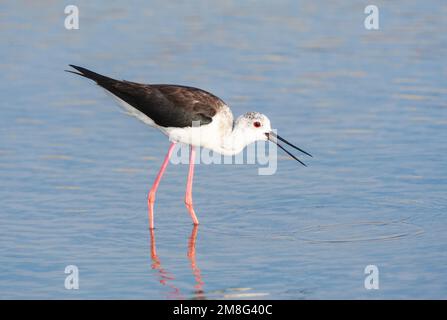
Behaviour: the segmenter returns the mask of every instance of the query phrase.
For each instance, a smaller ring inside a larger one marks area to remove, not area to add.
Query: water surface
[[[357,1],[305,2],[290,1],[204,2],[169,4],[164,1],[136,1],[106,4],[78,0],[81,18],[79,31],[64,29],[64,3],[51,1],[35,3],[18,1],[0,4],[0,97],[0,298],[126,298],[149,299],[257,298],[266,299],[447,298],[446,250],[447,118],[446,93],[447,7],[443,1],[413,1],[404,2],[375,1],[380,9],[380,31],[367,31],[363,26],[363,5]],[[193,197],[201,225],[194,229],[183,203],[187,165],[170,165],[158,192],[156,206],[156,231],[151,235],[147,227],[146,196],[169,144],[163,135],[130,117],[124,116],[109,97],[87,80],[63,72],[69,63],[85,66],[113,77],[151,83],[175,83],[201,87],[223,98],[237,115],[253,109],[267,114],[279,133],[313,154],[306,169],[281,154],[275,176],[259,176],[256,165],[197,165]],[[380,271],[380,290],[364,289],[365,266],[376,265]],[[80,273],[79,290],[65,290],[65,266],[76,265]]]

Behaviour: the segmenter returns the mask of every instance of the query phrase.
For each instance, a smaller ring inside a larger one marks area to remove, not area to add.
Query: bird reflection
[[[205,299],[205,296],[203,288],[204,284],[203,280],[202,280],[200,268],[196,265],[196,252],[195,248],[197,235],[198,231],[198,225],[194,225],[191,235],[189,239],[188,248],[188,254],[187,254],[190,264],[195,280],[196,284],[194,286],[195,289],[194,294],[194,299]]]
[[[152,263],[151,268],[158,271],[159,278],[159,282],[164,286],[170,287],[172,290],[168,293],[168,298],[175,299],[183,299],[181,295],[180,290],[170,282],[176,278],[163,268],[160,260],[157,254],[156,249],[156,245],[155,238],[154,229],[150,229],[150,237],[151,257]]]
[[[168,299],[184,299],[180,291],[180,289],[173,284],[175,277],[170,272],[163,268],[161,261],[157,254],[156,247],[155,234],[154,229],[150,229],[150,238],[151,258],[152,262],[151,267],[154,270],[158,271],[158,280],[162,285],[170,288],[171,289],[168,295]],[[197,265],[196,260],[196,242],[198,231],[198,225],[194,225],[188,241],[188,248],[187,255],[195,281],[193,295],[192,299],[206,299],[203,288],[204,284],[202,278],[200,269]]]

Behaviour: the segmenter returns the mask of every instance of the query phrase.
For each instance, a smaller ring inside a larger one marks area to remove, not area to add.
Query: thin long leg
[[[186,206],[193,221],[194,225],[198,225],[200,223],[199,222],[197,218],[193,207],[192,194],[192,188],[194,172],[195,150],[195,146],[194,148],[191,144],[190,148],[189,169],[187,183],[185,197],[184,201]]]
[[[148,199],[149,217],[149,221],[150,229],[154,229],[154,217],[153,212],[155,199],[155,195],[161,179],[166,168],[175,146],[175,145],[174,141],[170,146],[167,154],[162,165],[158,174],[153,184],[153,185],[148,194]]]

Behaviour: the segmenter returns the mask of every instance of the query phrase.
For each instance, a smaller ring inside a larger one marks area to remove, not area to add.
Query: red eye
[[[254,127],[258,128],[261,127],[261,123],[258,121],[257,121],[253,123]]]

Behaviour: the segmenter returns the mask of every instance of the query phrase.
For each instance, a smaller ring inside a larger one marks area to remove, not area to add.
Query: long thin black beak
[[[304,163],[288,151],[282,146],[278,143],[278,139],[279,140],[283,142],[301,152],[311,157],[313,156],[311,154],[292,144],[283,138],[273,132],[268,132],[270,133],[266,133],[268,140],[273,142],[290,156],[294,159],[299,162],[303,165],[306,166],[306,164]]]

